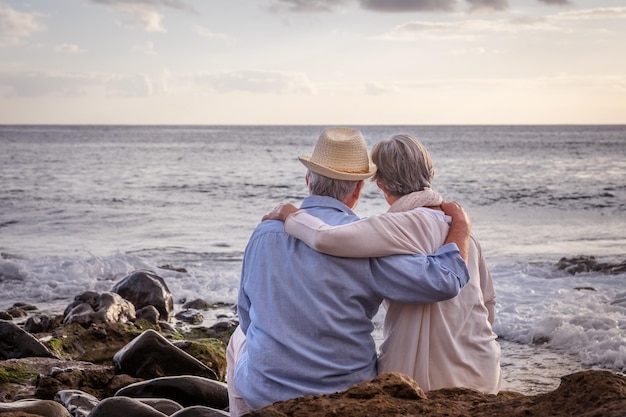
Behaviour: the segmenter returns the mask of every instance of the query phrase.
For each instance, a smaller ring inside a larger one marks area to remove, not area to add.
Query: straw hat
[[[370,161],[364,137],[359,130],[347,128],[327,128],[321,134],[315,146],[312,156],[299,156],[299,160],[310,170],[318,174],[331,178],[341,180],[360,180],[368,178],[374,175],[377,167]]]

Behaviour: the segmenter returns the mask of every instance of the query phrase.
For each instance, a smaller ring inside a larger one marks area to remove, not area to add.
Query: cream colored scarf
[[[402,196],[391,205],[388,212],[402,212],[410,210],[417,207],[439,206],[443,201],[443,199],[439,193],[426,186],[424,190],[415,192]]]

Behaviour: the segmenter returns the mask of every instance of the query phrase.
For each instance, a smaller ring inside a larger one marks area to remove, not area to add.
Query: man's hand
[[[269,220],[279,220],[284,222],[289,215],[297,211],[298,209],[296,206],[290,203],[281,203],[272,210],[272,211],[267,214],[263,216],[262,221]]]
[[[441,207],[445,214],[452,218],[452,223],[448,234],[444,244],[451,243],[455,243],[459,249],[461,257],[467,262],[469,255],[469,238],[471,230],[471,222],[465,210],[456,202],[442,202]]]

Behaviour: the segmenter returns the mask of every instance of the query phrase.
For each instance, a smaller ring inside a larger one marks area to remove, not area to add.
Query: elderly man
[[[264,221],[255,229],[245,250],[238,302],[239,327],[231,339],[228,349],[228,378],[231,416],[237,416],[275,402],[305,395],[339,391],[376,376],[376,346],[371,334],[373,329],[372,320],[384,298],[409,303],[431,303],[455,297],[470,278],[459,249],[467,253],[469,242],[469,221],[460,207],[452,207],[453,222],[445,245],[432,255],[403,255],[375,258],[338,258],[319,253],[283,231],[283,223],[278,221]],[[328,128],[321,133],[311,157],[300,156],[300,160],[307,168],[306,181],[310,193],[300,208],[332,225],[344,224],[359,220],[352,210],[358,202],[364,182],[376,172],[376,167],[370,162],[365,141],[360,131],[346,128]]]

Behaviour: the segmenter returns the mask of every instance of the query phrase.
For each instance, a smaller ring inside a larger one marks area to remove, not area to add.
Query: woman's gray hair
[[[398,197],[430,187],[434,174],[434,170],[431,159],[425,147],[416,139],[409,135],[403,134],[392,136],[377,143],[372,147],[371,156],[377,167],[377,171],[373,179],[386,187],[390,195]]]
[[[340,201],[345,202],[355,190],[359,183],[364,180],[341,180],[329,178],[309,170],[307,171],[309,191],[311,195],[315,195],[332,197]]]

